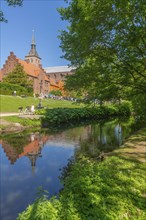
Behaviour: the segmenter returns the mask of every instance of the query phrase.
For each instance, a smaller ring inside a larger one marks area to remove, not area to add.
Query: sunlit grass
[[[14,123],[19,123],[24,126],[41,126],[41,122],[40,119],[35,119],[25,118],[21,117],[23,118],[16,116],[5,116],[7,117],[3,117],[3,119],[11,123],[11,122]]]
[[[39,103],[39,99],[38,98],[30,97],[23,98],[19,96],[16,96],[0,95],[0,111],[3,112],[18,112],[18,109],[21,105],[25,110],[26,106],[32,106],[30,105],[34,104],[36,108]],[[43,99],[42,102],[42,106],[49,108],[63,108],[61,107],[73,108],[80,107],[80,105],[77,105],[77,104],[70,101],[64,100],[59,100],[47,99]]]

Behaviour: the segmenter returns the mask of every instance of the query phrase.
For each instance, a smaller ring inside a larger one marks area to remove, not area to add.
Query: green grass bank
[[[25,110],[26,106],[31,106],[33,103],[35,106],[36,107],[39,103],[39,99],[37,98],[31,97],[27,97],[23,98],[20,96],[14,96],[4,95],[0,95],[0,111],[3,112],[18,112],[18,109],[21,105]],[[49,108],[66,108],[64,107],[71,108],[76,108],[81,106],[79,105],[78,105],[73,102],[66,100],[59,100],[47,99],[43,99],[42,102],[42,106]]]
[[[19,216],[16,220],[99,220],[97,219],[106,220],[146,220],[146,183],[145,175],[146,177],[145,164],[146,128],[137,132],[128,139],[125,144],[111,154],[107,156],[105,160],[101,162],[81,155],[76,155],[76,162],[69,168],[69,172],[67,176],[62,175],[61,179],[64,184],[64,188],[60,193],[58,198],[53,197],[49,200],[43,195],[38,199],[23,212]]]

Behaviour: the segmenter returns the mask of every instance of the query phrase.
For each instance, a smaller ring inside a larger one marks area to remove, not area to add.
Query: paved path
[[[17,113],[12,112],[14,113],[0,113],[0,117],[9,116],[15,116],[19,115],[18,111]]]
[[[9,116],[18,116],[22,118],[27,118],[34,119],[38,119],[42,116],[40,115],[27,114],[23,114],[16,112],[18,113],[0,113],[0,117]]]

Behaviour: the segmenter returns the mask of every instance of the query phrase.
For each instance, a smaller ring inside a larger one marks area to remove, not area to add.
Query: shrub
[[[24,87],[23,87],[19,85],[7,83],[1,82],[0,85],[0,94],[7,95],[13,95],[11,94],[15,91],[17,91],[17,95],[25,95],[23,94],[28,95],[32,95],[32,89],[29,89],[29,90]]]
[[[110,117],[117,116],[126,116],[130,114],[130,110],[128,106],[124,104],[121,105],[116,107],[105,107],[105,106],[94,108],[73,108],[75,109],[66,108],[48,109],[44,111],[45,110],[36,113],[40,114],[44,114],[44,116],[42,119],[42,123],[43,127],[45,127],[49,125],[57,125],[69,123],[78,123],[81,121],[91,120],[102,119],[106,119]]]
[[[132,106],[130,102],[126,101],[125,101],[120,104],[116,104],[115,106],[117,110],[117,113],[120,117],[120,115],[125,116],[129,115],[128,116],[131,114],[132,110]]]

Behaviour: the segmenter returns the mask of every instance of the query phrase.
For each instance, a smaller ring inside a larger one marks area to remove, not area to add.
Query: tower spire
[[[36,50],[35,38],[34,34],[34,30],[32,30],[32,37],[31,48],[27,56],[25,56],[25,60],[30,63],[35,64],[33,65],[39,66],[40,64],[41,59],[38,55],[37,51]]]
[[[32,44],[35,45],[35,39],[34,32],[34,28],[32,31]]]

